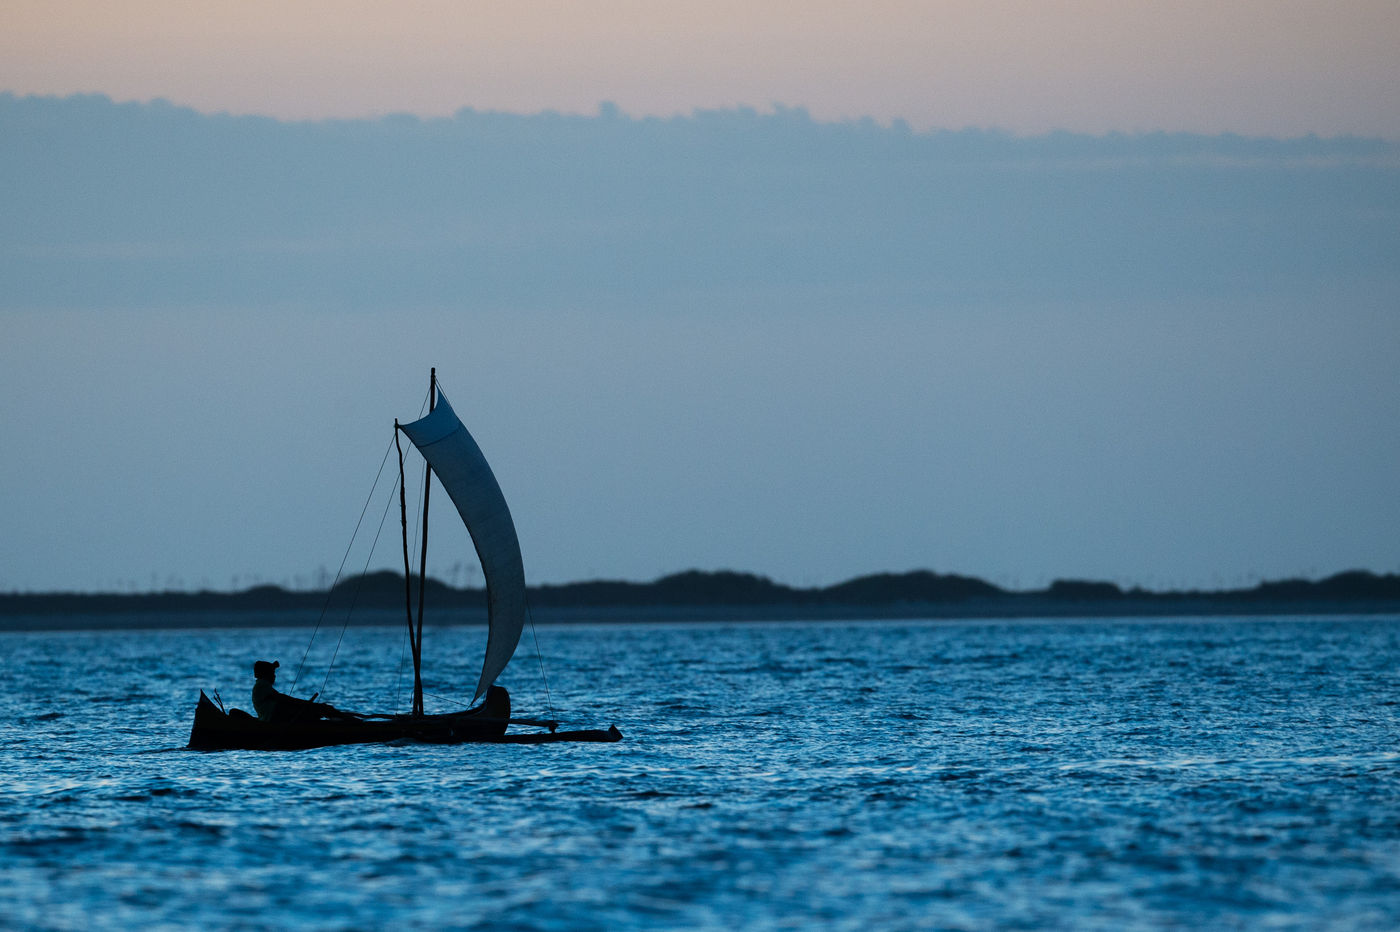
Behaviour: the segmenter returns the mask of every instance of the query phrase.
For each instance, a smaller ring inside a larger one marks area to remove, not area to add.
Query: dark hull
[[[263,722],[236,709],[226,715],[201,690],[189,743],[191,750],[296,750],[339,745],[390,742],[404,740],[441,744],[471,743],[546,743],[554,741],[618,741],[622,737],[615,727],[605,731],[598,730],[528,734],[506,734],[510,716],[510,701],[506,689],[493,685],[482,705],[464,712],[414,718],[406,715],[378,717],[366,720],[312,720],[303,722],[275,723]]]

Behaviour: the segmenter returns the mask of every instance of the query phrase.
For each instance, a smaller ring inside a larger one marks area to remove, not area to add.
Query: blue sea
[[[404,635],[395,627],[336,630],[248,629],[0,634],[6,670],[0,693],[0,926],[11,928],[375,929],[393,927],[508,930],[1186,928],[1393,929],[1400,920],[1400,619],[1392,618],[558,625],[529,630],[504,678],[519,715],[553,715],[570,727],[620,727],[623,743],[531,746],[356,746],[287,753],[185,751],[199,688],[246,709],[254,659],[280,659],[279,687],[363,711],[405,707]],[[429,711],[452,709],[474,686],[485,641],[480,627],[428,630],[425,669]]]

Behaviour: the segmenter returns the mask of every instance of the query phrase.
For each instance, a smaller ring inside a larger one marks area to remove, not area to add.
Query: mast
[[[412,606],[411,576],[406,513],[406,500],[403,453],[399,437],[401,426],[395,418],[395,444],[398,454],[399,476],[399,493],[401,512],[402,549],[405,572],[405,598],[406,616],[411,649],[415,670],[415,681],[420,667],[419,647],[414,638],[414,628]]]
[[[428,538],[429,500],[431,488],[432,469],[425,459],[425,473],[423,490],[422,539],[420,555],[419,590],[417,629],[413,638],[415,645],[413,653],[414,665],[414,679],[413,716],[424,716],[423,690],[421,676],[422,643]],[[430,415],[436,406],[436,383],[435,366],[430,371],[429,406]]]

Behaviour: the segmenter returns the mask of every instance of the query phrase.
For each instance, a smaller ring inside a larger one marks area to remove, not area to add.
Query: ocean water
[[[486,746],[361,746],[286,753],[184,751],[199,688],[246,708],[252,660],[279,658],[286,691],[308,646],[309,630],[150,631],[0,635],[6,670],[0,695],[0,923],[7,928],[289,928],[618,929],[1395,928],[1400,915],[1400,618],[1369,619],[550,625],[538,629],[547,690],[529,631],[504,679],[521,714],[554,714],[571,727],[619,727],[627,738],[618,745]],[[294,691],[366,711],[403,706],[407,684],[398,629],[349,629],[328,677],[337,631],[320,633]],[[428,706],[446,710],[475,682],[485,632],[464,626],[426,633]]]

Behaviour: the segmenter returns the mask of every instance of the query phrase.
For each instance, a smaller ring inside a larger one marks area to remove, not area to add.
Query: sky
[[[820,119],[905,119],[915,128],[997,127],[1018,133],[1173,131],[1289,136],[1310,133],[1400,137],[1400,6],[1389,0],[981,0],[833,2],[818,0],[681,4],[626,0],[532,0],[525,2],[310,0],[295,3],[132,0],[126,2],[7,0],[0,37],[0,88],[23,94],[103,93],[123,101],[163,97],[204,111],[265,114],[289,119],[348,118],[399,112],[445,116],[464,106],[522,112],[592,113],[600,101],[612,101],[629,114],[667,116],[704,108],[803,106]]]
[[[651,578],[688,568],[745,570],[797,585],[831,584],[862,573],[927,568],[1024,588],[1080,577],[1158,588],[1227,586],[1355,568],[1400,572],[1400,379],[1400,156],[1394,4],[882,4],[872,16],[838,5],[711,6],[682,14],[645,4],[458,4],[337,5],[179,4],[8,5],[0,47],[0,477],[0,590],[115,590],[309,584],[338,566],[398,419],[418,413],[431,365],[495,468],[518,525],[531,582]],[[381,481],[347,567],[396,565],[392,519],[373,555],[367,544],[392,493]],[[474,583],[470,542],[437,519],[431,573]]]

